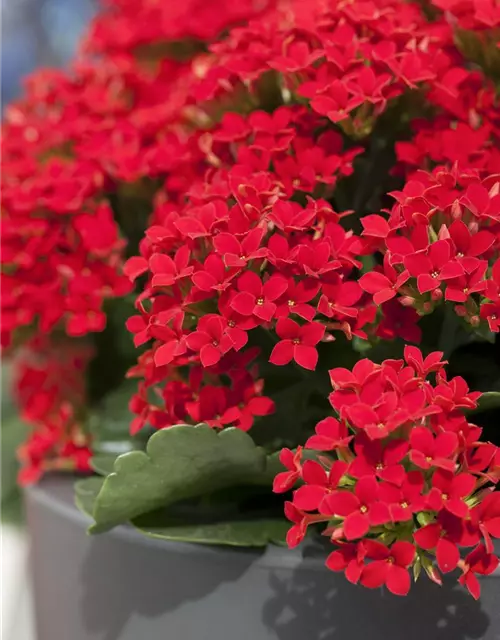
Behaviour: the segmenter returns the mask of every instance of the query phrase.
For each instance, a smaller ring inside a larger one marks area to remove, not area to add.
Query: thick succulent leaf
[[[114,469],[114,463],[118,456],[115,454],[107,454],[104,453],[93,456],[90,460],[90,466],[95,472],[101,476],[106,476],[112,473]]]
[[[76,481],[74,487],[74,495],[75,503],[79,510],[88,516],[93,517],[93,512],[96,499],[102,487],[104,480],[102,477],[92,476],[87,478]]]
[[[223,519],[219,522],[209,522],[187,523],[183,520],[163,515],[162,517],[154,516],[148,514],[133,521],[134,526],[143,534],[158,539],[216,545],[226,545],[246,547],[262,547],[270,543],[284,545],[287,531],[291,524],[283,518],[266,518],[244,519],[239,520]]]
[[[256,446],[248,434],[233,428],[217,432],[206,425],[189,426],[177,425],[155,433],[149,440],[145,451],[132,451],[117,457],[112,473],[105,478],[102,488],[95,502],[93,514],[96,523],[89,528],[91,532],[104,531],[140,515],[174,503],[235,485],[256,483],[265,471],[266,459],[264,451]]]

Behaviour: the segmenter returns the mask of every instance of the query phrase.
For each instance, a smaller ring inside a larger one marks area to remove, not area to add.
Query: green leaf
[[[19,468],[19,464],[16,455],[17,449],[26,437],[28,429],[26,424],[16,415],[12,415],[6,418],[2,414],[1,435],[1,479],[2,499],[16,490],[17,484],[17,473]]]
[[[178,425],[156,432],[148,441],[146,451],[132,451],[116,457],[113,472],[105,478],[102,488],[95,502],[93,513],[95,524],[90,527],[90,531],[95,533],[106,530],[140,515],[176,502],[209,493],[222,488],[242,484],[255,484],[266,470],[266,457],[264,451],[256,446],[248,433],[232,428],[217,432],[205,424],[194,426]]]
[[[492,410],[500,407],[500,392],[496,391],[490,391],[482,394],[478,401],[478,405],[476,409],[469,410],[467,414],[475,414],[486,411]]]
[[[417,556],[413,566],[413,577],[415,582],[417,581],[421,573],[422,565],[420,558],[420,557]]]
[[[190,524],[167,515],[160,518],[152,518],[149,514],[133,521],[134,526],[143,534],[158,539],[216,545],[227,545],[245,547],[263,547],[269,543],[273,543],[282,545],[286,544],[286,534],[291,524],[282,518],[262,518],[239,520],[224,520],[220,522],[196,523]]]
[[[105,396],[105,398],[96,406],[92,415],[92,421],[91,428],[96,430],[96,436],[100,435],[101,429],[105,429],[113,438],[128,436],[130,422],[133,416],[128,407],[128,404],[131,398],[137,390],[137,383],[133,380],[126,380],[122,385]]]
[[[104,482],[102,477],[93,476],[76,481],[74,485],[74,498],[76,506],[86,515],[92,518],[95,502]]]
[[[130,399],[136,391],[136,381],[126,380],[120,387],[110,393],[94,407],[88,421],[90,431],[93,438],[93,449],[97,455],[110,453],[116,455],[126,452],[137,447],[144,435],[131,437],[129,431],[131,421],[133,416],[128,407]]]
[[[114,463],[118,456],[115,454],[107,454],[103,453],[93,456],[90,460],[90,465],[93,470],[98,474],[102,476],[106,476],[112,473],[114,469]]]

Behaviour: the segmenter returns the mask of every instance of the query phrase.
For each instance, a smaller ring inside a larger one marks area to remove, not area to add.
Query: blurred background
[[[0,104],[2,109],[21,94],[23,77],[39,67],[62,67],[74,52],[79,39],[96,9],[99,0],[0,0],[1,21],[0,70],[1,90]],[[18,418],[9,395],[9,372],[7,364],[2,363],[1,374],[1,522],[0,540],[1,618],[0,639],[5,640],[35,640],[32,629],[32,614],[28,574],[28,547],[24,531],[20,495],[15,483],[16,469],[15,450],[23,435],[23,427]]]
[[[73,54],[77,42],[94,12],[98,0],[1,0],[1,11],[2,34],[1,43],[1,84],[2,106],[19,96],[22,84],[22,77],[39,66],[61,66]]]

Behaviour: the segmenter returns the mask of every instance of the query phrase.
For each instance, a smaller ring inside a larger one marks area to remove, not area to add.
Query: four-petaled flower
[[[453,278],[460,277],[464,272],[464,268],[460,262],[452,259],[452,250],[449,240],[440,240],[430,245],[427,254],[421,253],[416,253],[406,256],[404,260],[404,264],[410,275],[417,278],[417,290],[421,293],[429,292],[438,289],[442,283]]]
[[[469,507],[465,500],[466,497],[470,495],[475,487],[476,481],[473,475],[465,473],[455,475],[450,471],[446,471],[442,469],[437,469],[432,478],[432,488],[429,493],[427,498],[428,506],[432,509],[438,511],[443,508],[460,518],[465,518],[469,513]]]
[[[385,524],[391,520],[389,509],[387,505],[379,500],[380,485],[373,476],[367,476],[358,480],[352,493],[346,490],[336,491],[324,498],[321,507],[321,513],[338,518],[343,518],[343,532],[347,540],[353,540],[365,536],[372,526]]]
[[[227,327],[222,318],[216,315],[208,315],[201,319],[198,325],[198,329],[190,334],[186,337],[186,343],[189,349],[199,353],[201,362],[204,367],[208,367],[218,363],[223,356],[233,348],[233,342],[227,332]]]
[[[302,367],[311,370],[315,369],[318,359],[318,353],[315,347],[320,342],[324,335],[325,331],[324,325],[316,322],[312,322],[302,326],[287,318],[277,320],[276,332],[281,339],[274,347],[270,356],[270,362],[277,365],[283,365],[287,364],[293,360]]]
[[[365,543],[366,557],[373,560],[363,568],[360,580],[361,584],[369,588],[375,588],[385,585],[389,591],[395,595],[404,596],[410,591],[410,576],[407,568],[413,563],[415,555],[415,548],[411,543],[403,541],[394,542],[390,548],[379,542],[368,539]]]
[[[277,306],[275,302],[286,290],[288,286],[287,280],[278,275],[271,276],[267,281],[263,283],[257,274],[251,271],[247,271],[238,279],[237,284],[239,292],[235,295],[230,304],[233,309],[242,315],[247,316],[253,315],[265,322],[269,322],[273,317],[276,311]]]
[[[439,433],[436,437],[427,429],[423,427],[417,427],[412,430],[410,437],[410,459],[413,464],[423,469],[428,469],[432,467],[438,467],[450,471],[454,470],[455,464],[453,457],[457,450],[458,446],[458,439],[455,433],[450,431]]]

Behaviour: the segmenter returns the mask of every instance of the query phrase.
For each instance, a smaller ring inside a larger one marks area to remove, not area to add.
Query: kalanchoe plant
[[[500,358],[497,341],[500,313],[500,198],[499,11],[496,3],[463,0],[342,2],[308,0],[147,2],[140,0],[109,0],[93,23],[79,55],[68,72],[41,71],[28,80],[26,97],[6,109],[3,141],[2,342],[15,359],[14,391],[22,417],[33,429],[19,452],[21,483],[36,482],[46,471],[96,472],[76,484],[77,505],[93,518],[92,533],[129,521],[148,536],[222,544],[259,545],[286,540],[290,547],[321,530],[334,547],[325,564],[354,582],[404,595],[422,570],[435,582],[453,570],[475,598],[480,594],[477,576],[490,574],[498,564],[492,539],[500,536],[500,458],[494,408],[500,405]]]

